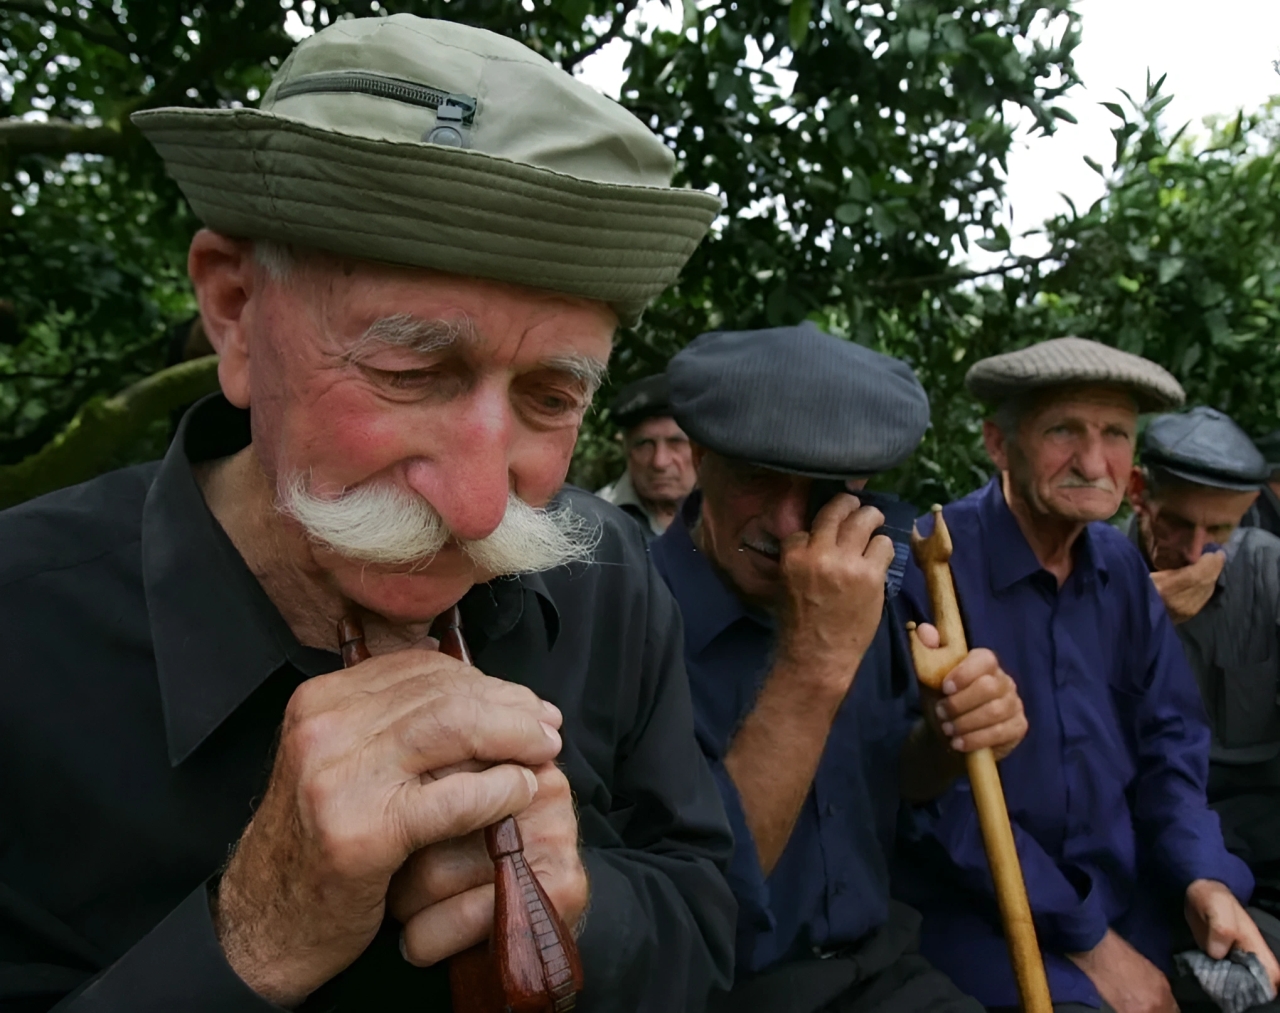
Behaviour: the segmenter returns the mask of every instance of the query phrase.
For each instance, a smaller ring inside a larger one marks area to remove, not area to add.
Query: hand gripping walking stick
[[[525,859],[519,827],[511,816],[484,829],[486,848],[495,868],[495,920],[490,940],[453,956],[448,963],[454,1013],[569,1013],[584,982],[576,943]],[[462,635],[460,614],[456,606],[439,615],[431,630],[444,654],[470,664],[471,654]],[[345,668],[370,658],[359,616],[351,615],[339,622],[338,635]]]
[[[1000,914],[1024,1013],[1052,1013],[1052,1003],[995,757],[990,747],[966,754],[966,764],[987,855],[993,877]],[[909,625],[912,656],[920,683],[939,692],[947,676],[967,655],[968,649],[950,565],[953,545],[940,505],[932,508],[935,528],[928,538],[921,538],[917,530],[912,533],[912,549],[918,565],[923,572],[939,638],[939,647],[929,648],[921,642],[914,623]]]

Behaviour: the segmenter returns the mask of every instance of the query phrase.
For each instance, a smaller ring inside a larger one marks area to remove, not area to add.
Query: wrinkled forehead
[[[1026,410],[1023,414],[1024,419],[1039,423],[1051,420],[1062,421],[1066,420],[1123,422],[1135,428],[1138,412],[1136,400],[1130,390],[1120,386],[1097,384],[1075,384],[1050,387],[1034,392],[1029,396]]]
[[[586,369],[598,383],[619,321],[608,304],[557,292],[432,270],[348,259],[307,251],[297,256],[281,282],[287,286],[301,286],[325,318],[330,332],[345,345],[344,352],[353,357],[366,356],[381,347],[391,346],[425,354],[452,351],[474,355],[509,352],[515,347],[526,348],[536,356],[559,356]]]

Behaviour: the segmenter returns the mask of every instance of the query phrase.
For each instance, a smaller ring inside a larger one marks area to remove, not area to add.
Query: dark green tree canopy
[[[934,397],[936,423],[923,455],[895,481],[918,496],[962,492],[981,463],[949,448],[972,448],[977,412],[958,391],[958,376],[979,348],[1056,330],[1066,317],[1049,313],[1047,298],[1070,294],[1045,271],[1010,260],[1011,281],[976,290],[957,259],[972,237],[991,250],[1007,249],[1009,237],[995,223],[1015,109],[1046,131],[1067,114],[1053,104],[1076,80],[1071,58],[1079,27],[1065,0],[883,0],[747,0],[674,4],[684,17],[678,32],[647,26],[635,0],[282,0],[278,3],[241,0],[0,0],[0,318],[0,464],[21,461],[49,441],[90,397],[111,395],[163,365],[166,331],[195,312],[184,271],[186,243],[197,224],[153,153],[128,122],[130,112],[160,104],[253,104],[292,45],[286,23],[320,28],[338,18],[403,11],[471,23],[516,37],[569,70],[616,37],[632,43],[620,101],[667,140],[679,158],[677,183],[712,189],[724,198],[726,210],[678,283],[618,345],[610,381],[616,385],[661,368],[671,353],[701,331],[719,326],[752,327],[812,317],[837,332],[901,356],[919,370]],[[596,413],[584,433],[574,474],[584,482],[601,481],[617,460],[604,413]],[[1054,233],[1061,255],[1085,246],[1082,224]],[[163,443],[159,426],[125,456],[153,455]],[[1097,318],[1091,334],[1119,340],[1111,318]]]

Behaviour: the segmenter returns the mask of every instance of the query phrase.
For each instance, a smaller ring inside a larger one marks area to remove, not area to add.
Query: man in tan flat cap
[[[695,740],[676,604],[648,564],[642,533],[614,507],[562,485],[581,421],[609,357],[613,334],[673,280],[720,208],[712,195],[670,188],[672,153],[632,116],[515,41],[459,25],[398,15],[340,22],[298,45],[257,109],[162,109],[136,116],[206,226],[193,237],[188,262],[206,332],[220,355],[221,393],[190,410],[165,461],[124,470],[0,514],[0,616],[22,632],[0,672],[0,1009],[133,1012],[449,1010],[447,958],[487,939],[494,921],[494,870],[479,829],[515,813],[530,864],[565,923],[578,929],[585,983],[579,1010],[695,1010],[730,975],[735,905],[721,873],[732,845],[721,801]],[[437,653],[428,629],[457,603],[475,667]],[[340,670],[338,621],[358,621],[374,657]]]
[[[1138,548],[1105,521],[1118,510],[1131,473],[1138,412],[1176,407],[1184,398],[1176,379],[1152,362],[1091,341],[1067,337],[980,361],[965,378],[970,392],[995,409],[984,425],[984,444],[998,471],[986,487],[944,508],[955,549],[951,562],[971,647],[990,648],[1018,685],[1030,727],[1022,746],[1001,763],[1002,779],[1054,1002],[1059,1010],[1110,1008],[1119,1013],[1170,1013],[1177,1008],[1168,978],[1174,947],[1222,958],[1234,947],[1255,955],[1262,984],[1274,989],[1280,969],[1244,906],[1254,885],[1246,865],[1226,850],[1217,817],[1206,802],[1209,733],[1197,686]],[[1016,1007],[1018,1000],[968,783],[961,781],[922,820],[919,850],[905,893],[925,914],[923,953],[992,1010]],[[929,618],[921,572],[912,564],[903,587],[918,619]],[[1169,926],[1185,909],[1184,943],[1174,940]]]

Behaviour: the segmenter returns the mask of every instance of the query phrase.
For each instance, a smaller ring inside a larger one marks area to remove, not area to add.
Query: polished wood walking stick
[[[584,980],[576,943],[525,859],[520,831],[514,817],[507,817],[484,829],[486,848],[495,868],[495,904],[494,929],[489,941],[454,956],[449,963],[453,1013],[567,1013],[573,1009]],[[473,661],[462,634],[460,613],[455,605],[436,619],[430,634],[439,641],[441,652],[469,664]],[[344,667],[350,667],[370,657],[359,616],[349,616],[338,622],[338,636]]]
[[[995,757],[989,748],[966,754],[966,765],[994,884],[1003,927],[1024,1013],[1052,1013],[1052,1002]],[[912,547],[915,558],[924,575],[940,646],[931,649],[921,642],[914,623],[909,625],[912,656],[920,682],[939,693],[948,674],[967,656],[968,648],[950,565],[953,545],[940,505],[932,508],[935,529],[926,539],[913,530]]]

